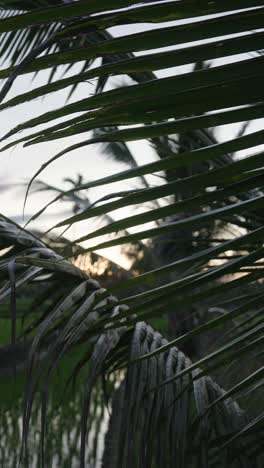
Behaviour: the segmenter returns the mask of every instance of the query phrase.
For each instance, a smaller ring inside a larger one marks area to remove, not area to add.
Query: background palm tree
[[[81,467],[85,462],[86,426],[94,385],[100,374],[107,375],[107,394],[123,379],[122,431],[115,455],[118,466],[232,466],[262,466],[261,434],[262,426],[262,409],[259,403],[258,414],[245,414],[230,397],[249,394],[251,399],[262,387],[262,365],[258,347],[262,342],[262,314],[263,200],[263,152],[253,154],[251,149],[264,143],[262,129],[217,144],[208,128],[260,119],[263,115],[263,57],[255,54],[263,42],[262,24],[263,4],[259,1],[239,0],[235,11],[229,2],[203,2],[202,7],[195,2],[144,2],[140,6],[130,1],[108,1],[106,6],[81,1],[35,10],[27,2],[22,8],[30,12],[1,20],[0,31],[14,52],[17,44],[10,37],[23,37],[23,42],[41,24],[43,37],[18,67],[1,70],[0,77],[9,77],[1,93],[1,110],[92,78],[98,77],[97,94],[22,123],[1,139],[13,137],[13,141],[3,143],[3,150],[19,142],[30,145],[96,130],[96,136],[82,141],[54,156],[51,162],[69,152],[96,143],[116,142],[120,145],[132,140],[151,139],[160,158],[152,163],[140,165],[100,180],[83,183],[57,196],[56,200],[101,185],[144,176],[142,189],[112,193],[108,197],[63,221],[57,227],[66,226],[101,215],[110,216],[116,208],[155,202],[148,211],[123,218],[87,234],[76,242],[119,232],[123,234],[84,249],[78,247],[74,255],[99,248],[158,238],[179,232],[191,234],[185,244],[196,249],[177,257],[167,249],[168,260],[154,269],[126,281],[107,292],[43,243],[24,231],[18,236],[19,228],[4,218],[2,224],[2,245],[12,249],[4,252],[1,271],[10,278],[1,291],[1,300],[11,294],[12,339],[15,344],[15,288],[44,273],[69,277],[69,290],[51,300],[49,309],[27,329],[36,335],[31,350],[23,420],[23,442],[27,441],[32,403],[38,388],[42,389],[42,424],[41,457],[44,464],[45,448],[45,413],[49,378],[65,352],[83,344],[89,348],[76,366],[76,372],[89,361],[88,379],[85,385],[81,427]],[[231,308],[169,342],[143,321],[158,315],[196,307],[204,300],[208,307],[222,305],[231,290]],[[68,78],[56,79],[43,86],[8,100],[7,94],[16,76],[65,64],[69,66],[85,58],[84,71]],[[176,347],[200,334],[223,324],[231,326],[226,343],[193,365]],[[235,363],[244,355],[255,359],[242,377],[234,375],[226,394],[205,373],[217,375],[216,368],[226,373],[226,364]],[[176,71],[171,77],[157,78],[152,71],[223,57],[232,57],[231,63],[178,75]],[[107,30],[113,26],[144,23],[159,23],[158,29],[112,38]],[[105,92],[106,77],[112,74],[128,74],[136,83]],[[224,224],[236,229],[236,236],[214,241],[204,233]],[[41,367],[35,369],[33,358],[49,335],[54,340]],[[153,172],[166,177],[165,182],[157,187],[147,186],[145,177]],[[243,150],[250,151],[244,159],[233,161],[229,154]],[[206,242],[197,249],[192,236],[197,233]],[[255,56],[236,61],[237,55],[254,51]],[[96,57],[102,57],[102,65],[87,69]],[[219,265],[215,262],[222,253],[229,257],[231,250],[232,256]],[[131,235],[127,230],[142,225],[145,229]],[[169,203],[157,208],[157,202],[170,196]],[[29,134],[18,139],[16,132],[29,129]],[[17,3],[0,2],[6,8],[17,7]],[[129,293],[136,285],[144,288],[140,293]],[[175,51],[158,49],[177,44]],[[157,226],[148,228],[147,222],[158,222]],[[122,290],[123,300],[117,300],[118,290]],[[52,122],[60,116],[66,119],[60,123]],[[259,288],[253,291],[248,284],[257,284]],[[137,58],[131,52],[143,52]],[[178,146],[186,151],[179,155]],[[16,268],[23,268],[18,277]],[[18,60],[12,55],[13,65]],[[43,123],[40,131],[34,129]]]

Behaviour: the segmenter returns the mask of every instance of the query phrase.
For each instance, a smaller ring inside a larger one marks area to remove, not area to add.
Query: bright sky
[[[12,217],[21,222],[22,209],[25,187],[18,187],[14,184],[27,182],[45,161],[66,147],[88,137],[84,135],[25,148],[20,145],[12,149],[0,154],[1,160],[0,187],[9,189],[1,193],[1,210],[6,215]],[[52,164],[41,174],[41,179],[51,184],[65,188],[71,187],[62,181],[67,177],[75,178],[79,174],[83,175],[85,181],[105,176],[117,171],[125,169],[125,165],[114,162],[100,152],[99,145],[83,148],[65,156]],[[10,110],[2,111],[0,117],[0,137],[19,123],[55,108],[63,106],[66,100],[69,88],[44,99],[39,99],[29,103],[18,106]],[[37,226],[45,229],[53,225],[62,219],[72,214],[71,209],[72,205],[64,203],[55,205],[45,214],[43,214]],[[28,91],[32,86],[39,86],[47,82],[49,71],[39,73],[32,83],[32,75],[25,75],[16,80],[8,95],[8,99],[17,94]],[[27,203],[26,216],[30,216],[46,203],[54,195],[45,193],[31,195]],[[144,163],[153,159],[154,155],[149,145],[141,142],[131,144],[131,148],[139,163]],[[92,201],[115,190],[125,190],[136,186],[134,180],[127,183],[119,183],[117,187],[100,187],[90,194]],[[83,223],[73,226],[69,236],[76,238],[92,230],[97,226],[90,224]],[[88,84],[81,84],[73,96],[72,101],[79,100],[93,92],[92,86]],[[121,254],[119,248],[109,249],[104,253],[113,260],[126,266],[127,262]],[[126,34],[138,30],[134,25],[126,28],[119,27],[114,30],[115,35]],[[221,133],[225,140],[233,134],[232,125],[229,128],[225,127]],[[167,76],[175,73],[175,69],[169,69],[157,74]],[[120,82],[124,83],[125,78],[117,77],[112,79],[113,86]],[[144,28],[160,27],[157,25],[144,25]],[[114,216],[119,217],[124,213],[119,210]],[[181,74],[189,68],[184,67],[180,69]],[[151,183],[158,183],[157,179],[151,178]],[[125,210],[127,216],[132,211]],[[258,122],[257,127],[261,127],[261,122]],[[11,184],[15,187],[10,191]],[[141,25],[138,29],[143,29]]]
[[[22,209],[24,196],[26,188],[17,184],[26,183],[45,161],[64,148],[88,137],[86,135],[79,136],[25,148],[19,145],[0,154],[1,160],[0,185],[1,191],[1,209],[4,214],[14,218],[17,222],[22,222]],[[55,162],[43,172],[40,179],[50,184],[68,189],[72,186],[62,181],[67,177],[77,178],[77,174],[82,174],[85,181],[102,177],[127,168],[124,164],[115,162],[100,152],[100,145],[80,149],[62,158]],[[10,109],[1,112],[0,121],[0,135],[2,136],[8,131],[20,123],[50,110],[64,105],[69,91],[68,89],[47,97]],[[50,227],[64,218],[72,215],[72,203],[56,203],[40,219],[36,224],[32,223],[32,227],[40,227],[45,229]],[[26,217],[34,213],[50,199],[54,197],[54,193],[50,194],[46,192],[37,194],[33,193],[28,200],[26,211]],[[125,190],[135,187],[136,181],[128,183],[121,183],[106,187],[95,188],[90,195],[93,201],[115,190]],[[141,163],[149,161],[153,158],[153,153],[149,145],[142,143],[132,143],[131,148]],[[17,79],[7,98],[29,90],[32,86],[32,75],[26,75]],[[70,236],[75,238],[96,228],[89,220],[89,225],[83,223],[73,226]],[[92,87],[86,84],[81,84],[73,96],[72,101],[78,100],[92,92]],[[118,247],[104,252],[113,260],[127,266],[126,262]],[[34,79],[33,86],[39,86],[47,82],[48,72],[43,72]]]

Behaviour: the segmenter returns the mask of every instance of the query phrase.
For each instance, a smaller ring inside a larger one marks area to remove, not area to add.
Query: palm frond
[[[263,311],[258,302],[263,293],[263,156],[264,131],[258,130],[226,137],[225,141],[218,142],[210,130],[238,123],[252,122],[263,117],[263,57],[255,52],[263,48],[263,1],[238,0],[235,6],[225,1],[208,2],[158,1],[141,3],[121,0],[109,0],[100,3],[79,1],[29,11],[1,20],[0,34],[13,34],[10,48],[15,47],[17,31],[26,34],[35,26],[45,28],[60,21],[60,29],[39,42],[17,67],[10,67],[0,72],[0,77],[8,79],[1,92],[2,110],[95,77],[98,81],[93,95],[28,119],[2,137],[3,151],[18,143],[28,146],[78,136],[80,140],[50,158],[33,177],[31,183],[49,164],[67,154],[98,143],[121,149],[132,166],[127,170],[62,191],[53,201],[36,213],[34,220],[52,203],[87,189],[149,175],[167,175],[167,180],[157,186],[112,193],[55,226],[60,227],[107,215],[118,209],[163,201],[162,206],[153,205],[142,213],[113,221],[109,225],[79,237],[76,241],[93,240],[93,245],[81,252],[169,236],[181,232],[202,233],[209,229],[214,239],[216,226],[219,234],[217,243],[198,235],[199,250],[177,259],[168,258],[165,264],[120,284],[107,291],[71,264],[23,230],[16,243],[17,228],[2,223],[3,246],[11,248],[10,237],[14,243],[13,258],[4,257],[2,266],[5,276],[8,262],[11,281],[4,285],[0,297],[11,296],[15,319],[15,289],[46,271],[51,275],[62,274],[73,278],[72,288],[39,323],[30,356],[30,374],[23,419],[25,444],[28,436],[31,407],[42,376],[46,384],[42,388],[42,464],[45,456],[45,412],[49,378],[65,352],[96,337],[96,344],[85,356],[80,367],[90,360],[82,414],[81,466],[85,465],[86,426],[93,386],[101,373],[110,369],[112,375],[124,368],[124,406],[118,458],[119,466],[163,466],[164,462],[169,466],[244,466],[263,466],[261,445],[262,413],[250,420],[230,397],[247,392],[252,394],[261,386],[262,366],[257,360],[239,379],[234,378],[226,394],[204,373],[211,374],[244,356],[255,357],[263,340]],[[225,301],[231,292],[237,298],[235,307],[168,342],[143,321],[205,302],[210,309]],[[4,101],[17,76],[64,65],[70,67],[85,60],[90,65],[97,58],[101,59],[99,66],[83,70],[80,75],[52,82],[42,87]],[[193,364],[175,347],[201,333],[232,322],[235,317],[239,319],[231,338]],[[160,158],[148,164],[134,165],[127,149],[127,142],[149,139]],[[34,372],[34,357],[43,339],[55,329],[57,334],[49,351],[45,365]],[[137,25],[148,22],[158,27],[113,37],[108,31],[109,27]],[[125,74],[133,78],[133,83],[116,89],[105,90],[107,76]],[[161,284],[152,284],[142,291],[130,294],[128,287],[144,285],[165,274],[173,274]],[[211,66],[180,73],[171,67],[211,61]],[[152,73],[172,68],[171,76],[159,77]],[[114,238],[97,240],[98,236],[122,232]],[[253,300],[250,285],[258,285],[258,295]],[[125,293],[121,302],[112,294],[119,290]],[[243,322],[245,313],[253,314],[253,322]],[[233,234],[223,236],[223,225]],[[22,272],[16,279],[16,263]],[[238,158],[239,152],[245,150],[246,157]],[[255,56],[241,55],[253,51]],[[221,57],[223,64],[213,62]],[[247,288],[241,298],[241,287]],[[28,132],[18,137],[18,132]]]
[[[125,326],[125,322],[118,329],[105,331],[97,338],[98,334],[97,321],[99,325],[102,317],[102,310],[113,318],[119,314],[128,311],[127,306],[121,304],[95,281],[37,241],[30,233],[24,231],[24,239],[19,240],[20,228],[6,218],[2,218],[2,237],[21,246],[27,246],[15,259],[19,265],[29,265],[28,270],[32,270],[32,265],[38,269],[38,275],[44,271],[73,276],[76,282],[72,290],[67,291],[55,307],[33,324],[37,332],[30,349],[29,360],[30,379],[27,386],[26,403],[23,421],[23,443],[26,444],[33,405],[40,375],[44,372],[45,385],[42,389],[42,420],[41,459],[43,464],[45,459],[46,406],[47,392],[50,380],[63,354],[81,342],[89,346],[89,340],[94,337],[95,343],[77,365],[76,372],[89,357],[89,370],[84,395],[81,427],[81,466],[85,466],[87,416],[93,410],[90,405],[91,395],[101,372],[120,375],[115,369],[116,364],[123,369],[130,361],[124,382],[124,401],[120,431],[119,444],[115,448],[115,455],[120,463],[143,466],[150,460],[157,463],[165,459],[172,466],[183,466],[187,463],[215,463],[220,467],[232,462],[239,464],[243,458],[244,466],[250,466],[253,451],[256,465],[261,467],[262,455],[255,452],[259,449],[259,439],[255,436],[247,433],[243,437],[243,428],[250,423],[249,418],[240,408],[223,390],[194,365],[177,348],[173,347],[155,356],[156,352],[163,348],[168,348],[169,342],[144,322],[139,322],[133,331]],[[228,446],[224,453],[217,450],[218,444],[224,444],[241,430],[241,437],[232,445],[232,449]],[[36,369],[37,358],[44,345],[45,352],[44,361],[47,365]],[[138,431],[144,435],[138,444]],[[149,359],[142,359],[150,353],[154,356]],[[201,444],[201,438],[206,432],[207,436]],[[49,347],[46,340],[50,334]],[[102,407],[103,402],[99,400],[98,404]],[[71,311],[70,319],[67,311]],[[164,386],[165,381],[171,382]]]

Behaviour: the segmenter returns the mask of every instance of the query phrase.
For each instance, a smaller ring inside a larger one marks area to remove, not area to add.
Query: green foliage
[[[77,143],[52,156],[31,179],[27,194],[33,181],[47,166],[68,153],[74,154],[79,148],[104,143],[104,149],[130,165],[127,170],[85,183],[81,180],[70,190],[61,192],[31,219],[36,219],[53,203],[61,199],[78,197],[88,189],[139,177],[144,188],[109,193],[94,204],[81,207],[81,211],[55,226],[67,226],[102,215],[110,218],[110,213],[126,206],[146,206],[144,212],[117,220],[76,240],[67,258],[85,251],[148,240],[154,245],[160,242],[179,242],[181,232],[188,239],[190,250],[176,258],[169,249],[162,263],[107,290],[47,244],[2,216],[0,220],[0,239],[2,251],[0,270],[2,285],[0,300],[11,297],[11,324],[12,346],[16,345],[17,290],[27,284],[33,287],[47,274],[52,286],[46,311],[33,319],[27,331],[33,339],[30,348],[23,418],[23,456],[26,452],[34,399],[41,392],[41,425],[40,452],[41,466],[45,466],[46,404],[53,374],[65,354],[82,345],[86,350],[76,366],[76,373],[88,363],[88,374],[85,381],[80,427],[81,431],[80,466],[85,467],[87,439],[87,421],[94,416],[94,389],[100,375],[104,376],[113,401],[115,394],[113,382],[120,385],[120,436],[110,452],[118,467],[175,466],[180,467],[263,467],[262,435],[263,415],[262,401],[254,413],[244,412],[233,399],[247,396],[254,399],[263,385],[263,364],[262,359],[263,325],[263,155],[264,131],[255,129],[218,143],[211,134],[230,124],[244,123],[244,130],[263,117],[264,100],[263,85],[264,58],[257,52],[263,48],[263,1],[238,0],[235,6],[226,1],[170,1],[136,2],[123,0],[59,2],[44,2],[36,8],[22,1],[2,1],[1,38],[12,53],[9,67],[0,71],[0,78],[7,79],[0,93],[2,111],[68,87],[72,92],[79,83],[92,78],[99,79],[94,95],[42,114],[24,121],[1,138],[3,151],[17,144],[33,145],[77,135],[81,138]],[[177,312],[183,314],[191,306],[222,310],[219,316],[212,315],[169,341],[142,321]],[[217,343],[194,363],[175,347],[223,326],[230,327],[221,344]],[[8,92],[19,75],[51,69],[51,81],[45,85],[9,99]],[[147,139],[157,153],[157,160],[147,164],[137,164],[128,142]],[[237,369],[244,356],[247,363],[240,377],[233,371],[226,393],[214,382],[226,383],[225,375],[232,364]],[[113,37],[108,28],[143,23],[140,32]],[[111,76],[128,75],[134,82],[105,91]],[[73,73],[71,77],[55,79],[52,69],[65,64]],[[154,174],[166,179],[156,187],[149,185],[145,177]],[[180,73],[176,67],[198,63],[191,71]],[[92,247],[83,249],[75,244],[88,239],[93,241]],[[75,75],[73,64],[85,61],[82,72]],[[171,67],[171,76],[153,74]],[[199,64],[210,59],[213,66],[201,68]],[[97,237],[123,233],[100,241]],[[150,29],[143,28],[146,22],[158,26]],[[22,37],[24,47],[17,47],[17,40]],[[246,156],[241,159],[236,153],[246,150]],[[140,227],[144,229],[131,233],[126,230]],[[44,349],[46,358],[37,363]],[[102,399],[96,405],[102,409]],[[161,49],[172,45],[172,50]],[[143,289],[133,292],[135,286]]]

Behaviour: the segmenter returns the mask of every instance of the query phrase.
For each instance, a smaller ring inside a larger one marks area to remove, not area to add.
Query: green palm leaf
[[[28,146],[79,135],[78,142],[54,155],[34,175],[30,184],[51,163],[68,153],[100,143],[118,159],[131,165],[127,170],[63,191],[31,218],[36,219],[52,203],[83,190],[140,177],[145,187],[122,192],[110,190],[107,196],[55,226],[61,227],[102,215],[109,217],[112,212],[123,207],[143,206],[143,213],[123,217],[74,241],[94,240],[92,246],[79,247],[81,252],[154,238],[166,242],[180,232],[195,234],[198,242],[204,241],[198,251],[158,266],[108,291],[25,231],[14,241],[18,228],[6,220],[2,222],[3,247],[12,237],[15,246],[11,256],[4,256],[1,271],[9,264],[10,282],[4,285],[0,293],[2,300],[10,294],[13,301],[13,323],[15,316],[14,290],[47,270],[51,277],[62,274],[73,279],[72,287],[38,324],[30,356],[30,370],[23,421],[25,445],[28,434],[32,404],[44,374],[45,384],[42,388],[42,463],[44,467],[47,390],[51,375],[65,353],[82,343],[96,338],[96,344],[85,356],[83,362],[89,361],[81,428],[81,466],[85,466],[86,428],[94,385],[102,372],[116,376],[121,367],[124,371],[121,387],[123,405],[117,451],[113,456],[120,466],[220,466],[256,466],[263,466],[261,446],[262,410],[252,419],[230,398],[246,391],[253,395],[262,382],[262,366],[253,366],[238,381],[234,378],[226,394],[205,373],[214,373],[246,355],[255,357],[263,340],[262,308],[257,305],[263,293],[263,151],[255,149],[264,143],[263,131],[253,128],[250,134],[239,134],[219,143],[211,134],[211,127],[215,131],[232,123],[252,124],[263,117],[263,57],[257,53],[262,47],[263,2],[239,0],[235,6],[227,2],[162,1],[144,2],[119,1],[85,2],[81,0],[64,4],[30,6],[29,2],[21,2],[23,13],[3,17],[0,23],[0,33],[4,35],[4,49],[12,51],[11,66],[0,72],[0,78],[7,79],[1,91],[1,111],[93,78],[98,79],[94,95],[29,119],[2,136],[3,151],[18,143]],[[227,294],[237,295],[237,305],[218,317],[201,324],[169,342],[143,321],[191,305],[212,307],[225,302]],[[10,99],[7,94],[17,76],[65,65],[69,68],[84,60],[85,64],[80,75],[57,80]],[[226,343],[214,349],[193,364],[175,346],[209,330],[231,323],[239,319]],[[159,159],[153,162],[137,165],[127,142],[148,139]],[[56,335],[43,367],[34,371],[34,355],[39,352],[41,342],[53,331]],[[134,82],[115,89],[104,90],[109,75],[128,75]],[[113,37],[107,27],[141,25],[140,31]],[[211,59],[211,66],[182,73],[172,67],[202,62]],[[97,237],[135,228],[143,225],[144,230],[97,242]],[[152,188],[143,177],[154,174],[167,178],[165,182]],[[213,236],[216,226],[224,238],[216,243],[204,234],[208,225]],[[139,292],[126,292],[132,286],[145,287],[149,279],[155,283]],[[18,8],[18,2],[1,2],[3,10]],[[35,38],[36,45],[29,49],[27,44],[32,41],[32,31],[44,28]],[[127,295],[121,301],[112,295],[116,290]],[[237,159],[235,153],[247,149],[246,157]],[[97,57],[101,59],[99,66],[87,69]],[[157,24],[156,28],[144,29],[144,23]],[[252,286],[257,288],[257,297],[252,299]],[[153,208],[144,208],[148,202],[157,203]],[[20,276],[16,277],[15,263],[21,271]],[[256,56],[239,56],[252,51]],[[24,252],[23,241],[31,246]],[[154,282],[165,275],[161,285]],[[241,287],[247,289],[241,297]],[[225,233],[232,230],[232,238]],[[17,47],[19,38],[23,47]],[[167,77],[166,68],[172,69]]]

